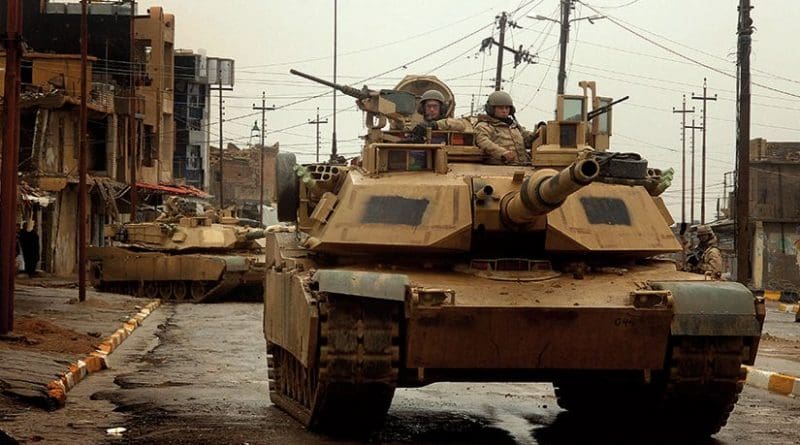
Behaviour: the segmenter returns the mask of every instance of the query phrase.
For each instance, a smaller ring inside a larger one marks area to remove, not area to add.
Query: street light
[[[581,20],[588,20],[590,24],[594,24],[594,21],[606,18],[606,16],[598,15],[594,15],[592,16],[582,17],[571,19],[570,18],[569,23]],[[527,17],[532,19],[545,21],[549,21],[560,24],[562,21],[554,19],[553,18],[540,15],[533,16],[529,15]]]

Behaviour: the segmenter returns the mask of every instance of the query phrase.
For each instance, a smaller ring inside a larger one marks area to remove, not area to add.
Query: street
[[[129,443],[189,444],[208,443],[243,444],[401,443],[503,444],[652,443],[656,438],[630,434],[635,425],[591,425],[575,420],[558,408],[550,384],[437,384],[418,389],[398,389],[384,428],[365,439],[323,437],[308,432],[270,403],[267,394],[265,347],[261,329],[262,305],[257,303],[200,304],[164,305],[109,358],[110,369],[90,376],[70,393],[66,408],[50,413],[31,408],[0,418],[0,428],[23,442],[124,444]],[[800,442],[800,403],[794,398],[770,394],[764,390],[746,386],[728,424],[709,444],[794,444]],[[106,430],[122,427],[126,430],[111,435]]]

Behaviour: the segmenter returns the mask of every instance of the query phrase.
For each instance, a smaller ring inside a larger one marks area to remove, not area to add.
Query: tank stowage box
[[[280,218],[295,223],[297,233],[267,233],[264,331],[267,344],[270,399],[312,430],[373,428],[381,424],[396,389],[446,381],[533,381],[554,383],[559,405],[570,411],[628,419],[655,432],[692,438],[711,436],[724,426],[741,390],[745,375],[742,365],[754,363],[765,313],[763,302],[742,285],[679,271],[674,262],[657,258],[682,249],[669,227],[673,222],[659,194],[669,185],[671,172],[652,168],[638,154],[610,152],[611,99],[596,97],[594,82],[582,82],[583,96],[558,96],[557,119],[539,126],[530,146],[532,163],[493,165],[475,144],[472,132],[428,130],[423,141],[413,138],[398,121],[419,121],[403,93],[419,94],[408,77],[397,90],[355,90],[358,105],[370,115],[370,127],[360,157],[348,165],[325,164],[295,165],[293,154],[279,153],[277,170]]]

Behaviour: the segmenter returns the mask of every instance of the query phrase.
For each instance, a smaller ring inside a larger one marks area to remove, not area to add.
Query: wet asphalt
[[[12,419],[0,419],[0,429],[25,442],[128,444],[411,444],[542,444],[663,443],[636,428],[635,422],[620,418],[612,424],[574,418],[558,408],[550,384],[437,384],[422,388],[397,390],[385,427],[366,438],[325,437],[309,433],[269,402],[267,391],[265,344],[262,333],[262,306],[257,303],[224,303],[203,305],[164,305],[110,357],[111,369],[91,376],[70,393],[67,407],[53,414],[30,410]],[[707,444],[800,444],[800,401],[747,386],[727,426]]]

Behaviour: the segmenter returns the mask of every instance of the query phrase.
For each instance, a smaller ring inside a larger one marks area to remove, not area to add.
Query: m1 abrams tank
[[[259,294],[263,291],[264,263],[263,248],[255,241],[264,237],[264,230],[240,226],[236,217],[209,214],[201,216],[172,215],[152,222],[108,226],[106,235],[111,244],[103,247],[91,247],[86,251],[90,261],[92,285],[99,290],[109,290],[141,296],[187,302],[204,302],[224,296],[234,290]]]
[[[557,97],[557,118],[539,127],[532,145],[532,165],[488,165],[470,133],[428,131],[425,143],[407,143],[407,133],[370,127],[361,156],[353,165],[295,165],[292,154],[278,154],[279,218],[296,223],[297,233],[267,233],[264,333],[266,339],[271,400],[311,429],[353,431],[378,427],[389,408],[395,389],[448,381],[553,382],[560,407],[573,412],[624,420],[653,434],[697,438],[712,435],[724,426],[746,378],[743,364],[754,364],[764,318],[764,303],[743,286],[677,270],[674,262],[655,258],[681,249],[669,227],[673,222],[659,194],[669,185],[670,172],[651,168],[638,154],[609,152],[612,99],[596,96],[594,82],[582,82],[583,95]],[[394,90],[371,91],[357,90],[358,105],[370,115],[407,120],[416,108],[413,94]]]

